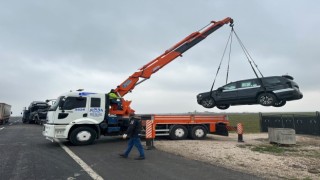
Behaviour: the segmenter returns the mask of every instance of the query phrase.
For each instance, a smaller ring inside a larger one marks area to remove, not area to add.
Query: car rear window
[[[264,81],[269,84],[276,84],[281,83],[281,82],[280,78],[274,77],[270,78],[265,78]]]

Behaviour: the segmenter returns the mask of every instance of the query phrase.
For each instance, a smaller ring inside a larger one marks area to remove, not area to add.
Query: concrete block
[[[268,132],[269,140],[270,143],[274,143],[287,145],[291,145],[296,144],[296,140],[295,131],[294,129],[286,128],[268,128]]]

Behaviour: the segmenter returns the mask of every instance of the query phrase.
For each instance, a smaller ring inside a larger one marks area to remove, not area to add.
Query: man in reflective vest
[[[108,93],[109,99],[111,104],[117,104],[117,106],[118,110],[122,110],[122,104],[120,98],[116,93],[114,89],[110,89],[112,90]]]

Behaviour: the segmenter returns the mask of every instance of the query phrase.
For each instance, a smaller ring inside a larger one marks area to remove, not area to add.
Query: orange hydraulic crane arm
[[[229,17],[217,22],[213,21],[205,28],[200,31],[195,32],[191,34],[179,42],[159,56],[142,67],[135,72],[130,76],[121,84],[114,90],[122,97],[135,88],[135,86],[150,78],[152,74],[156,73],[156,72],[175,59],[180,56],[186,51],[204,39],[209,35],[224,25],[230,23],[231,27],[233,24],[233,20]]]

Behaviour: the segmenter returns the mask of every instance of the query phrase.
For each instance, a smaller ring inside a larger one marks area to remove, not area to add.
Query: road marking
[[[103,180],[103,178],[99,175],[88,165],[81,159],[75,154],[67,147],[61,143],[58,139],[53,139],[57,142],[58,142],[62,149],[64,149],[67,154],[69,154],[69,156],[73,159],[87,172],[92,179],[97,180]]]
[[[12,125],[12,123],[11,123],[8,125]]]
[[[1,130],[5,128],[3,127],[1,128],[0,129]]]

